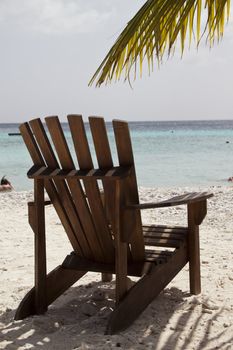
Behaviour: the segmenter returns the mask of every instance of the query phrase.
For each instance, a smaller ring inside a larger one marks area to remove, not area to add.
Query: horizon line
[[[233,121],[233,116],[232,119],[226,118],[228,119],[168,119],[164,120],[159,119],[151,120],[129,120],[122,118],[119,120],[123,120],[128,122],[129,123],[136,123],[140,122],[144,123],[157,122],[200,122],[221,121]],[[0,125],[21,124],[28,121],[26,121],[22,122],[22,121],[20,122],[0,122]],[[115,119],[120,119],[116,117],[111,120],[105,120],[106,123],[110,123]],[[62,124],[67,123],[68,125],[68,121],[64,121],[60,120],[60,121]],[[88,120],[84,119],[84,123],[88,123]],[[27,120],[29,121],[30,120],[32,119]]]

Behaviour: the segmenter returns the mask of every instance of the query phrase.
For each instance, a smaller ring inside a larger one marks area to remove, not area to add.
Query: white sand
[[[7,349],[94,349],[180,349],[184,350],[221,349],[233,349],[233,189],[229,187],[212,187],[208,189],[216,196],[208,201],[208,215],[201,227],[201,248],[202,294],[196,297],[189,295],[188,272],[188,265],[145,311],[129,329],[117,335],[111,336],[103,335],[113,302],[112,298],[114,285],[101,283],[99,274],[89,273],[55,302],[44,316],[34,316],[22,321],[13,321],[15,311],[20,301],[33,284],[33,234],[27,222],[27,208],[26,203],[32,194],[24,192],[0,193],[0,330],[0,349]],[[48,271],[62,262],[64,257],[72,250],[53,208],[47,207],[47,231]],[[181,207],[143,212],[144,222],[185,224],[185,207]],[[140,189],[141,202],[163,199],[192,189]],[[99,292],[103,292],[104,298],[99,297]]]

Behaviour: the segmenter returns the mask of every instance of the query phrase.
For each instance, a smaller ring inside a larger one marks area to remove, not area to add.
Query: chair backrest
[[[83,182],[70,178],[66,180],[53,178],[45,181],[45,187],[49,197],[54,206],[72,245],[74,250],[84,257],[98,261],[110,263],[114,261],[114,238],[115,210],[114,206],[115,190],[114,183],[104,180],[100,191],[98,180],[89,176]],[[67,170],[77,169],[73,160],[61,125],[57,116],[44,118],[50,135],[48,136],[40,119],[35,119],[20,126],[20,131],[33,161],[34,165]],[[133,170],[130,175],[122,182],[123,203],[139,203],[138,193],[133,154],[128,126],[127,122],[114,120],[113,125],[118,156],[119,166],[132,166]],[[68,120],[74,146],[80,170],[90,170],[94,168],[89,145],[83,121],[81,115],[69,115]],[[131,236],[129,247],[130,258],[134,261],[144,260],[144,244],[140,211],[126,211],[122,220],[122,229],[125,236]],[[89,122],[99,169],[111,168],[114,166],[105,123],[103,118],[95,117],[90,117]],[[51,145],[49,137],[52,139]]]

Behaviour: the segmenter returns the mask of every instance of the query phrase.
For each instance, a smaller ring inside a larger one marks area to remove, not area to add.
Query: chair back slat
[[[94,117],[89,117],[89,122],[92,135],[94,143],[96,155],[98,163],[100,169],[113,167],[113,163],[111,151],[108,138],[107,133],[105,122],[103,118],[99,117]],[[108,181],[103,181],[104,195],[104,204],[107,217],[113,228],[115,227],[116,214],[115,211],[115,188],[116,190],[115,184],[111,183]]]
[[[99,117],[91,116],[93,117],[89,117],[89,122],[92,135],[94,143],[96,153],[98,164],[100,168],[109,168],[113,167],[113,162],[112,158],[111,151],[107,134],[105,122],[103,118]]]
[[[94,260],[99,261],[104,261],[104,255],[96,233],[92,218],[85,195],[81,186],[80,181],[73,179],[68,178],[67,181],[79,218],[81,224],[88,243],[89,247]],[[60,123],[58,117],[46,117],[45,120],[58,156],[62,169],[67,170],[71,170],[76,169],[66,140]]]
[[[75,165],[72,158],[70,151],[63,132],[59,119],[57,116],[51,116],[45,118],[45,121],[51,137],[62,168],[66,170],[70,170],[75,169]]]
[[[71,132],[75,150],[78,162],[80,169],[85,170],[89,170],[93,168],[95,168],[94,167],[89,146],[87,136],[85,130],[84,124],[81,115],[68,115],[68,120]],[[76,133],[78,133],[78,136],[75,136]]]
[[[96,232],[98,232],[98,239],[104,252],[105,257],[105,261],[110,262],[114,262],[114,247],[110,229],[107,220],[105,211],[102,202],[100,192],[97,181],[94,179],[88,179],[83,181],[85,190],[89,203],[90,208],[95,226]],[[82,170],[91,169],[93,168],[93,162],[91,156],[86,134],[85,129],[83,122],[82,117],[78,115],[69,115],[68,119],[76,153],[80,169]]]
[[[21,135],[27,148],[32,160],[35,166],[36,165],[41,166],[45,165],[45,163],[38,146],[35,140],[32,132],[28,123],[27,122],[22,124],[21,124],[19,128]]]
[[[73,228],[70,222],[69,218],[60,198],[57,192],[57,190],[53,182],[50,180],[45,182],[45,187],[49,197],[52,202],[64,228],[66,232],[72,246],[75,251],[79,251],[81,250],[77,240],[74,233]],[[20,131],[26,146],[28,150],[34,164],[40,166],[46,165],[41,154],[32,132],[28,123],[20,124]]]
[[[88,258],[92,258],[89,246],[84,233],[82,227],[78,218],[77,212],[75,207],[69,190],[65,181],[66,180],[54,180],[55,186],[56,184],[57,191],[70,219],[70,222],[72,226],[74,234],[78,243],[79,243],[80,249],[78,253],[87,257]],[[30,121],[30,125],[44,158],[47,164],[46,165],[52,168],[55,167],[59,167],[59,164],[54,153],[41,121],[39,119],[35,119]]]
[[[139,204],[139,199],[138,190],[136,176],[134,164],[134,160],[132,147],[128,124],[127,122],[117,120],[113,120],[113,125],[116,143],[119,162],[120,166],[132,166],[133,170],[130,175],[123,183],[123,192],[124,200],[125,204],[132,204],[130,203]],[[132,257],[134,261],[140,261],[144,259],[144,241],[143,237],[142,228],[141,215],[139,211],[125,211],[123,219],[123,235],[127,237],[131,236],[131,241],[130,239]]]

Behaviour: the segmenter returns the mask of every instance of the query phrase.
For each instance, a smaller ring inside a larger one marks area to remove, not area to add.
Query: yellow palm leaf
[[[95,80],[98,87],[104,82],[111,82],[115,77],[118,81],[124,72],[125,79],[129,79],[130,73],[133,66],[135,79],[138,68],[141,76],[145,58],[148,63],[148,68],[149,72],[153,69],[153,65],[156,60],[159,64],[167,51],[168,55],[174,50],[178,38],[180,38],[181,44],[181,53],[184,51],[187,33],[189,37],[189,44],[193,38],[197,46],[205,31],[211,46],[215,38],[219,39],[223,34],[225,23],[225,18],[229,19],[230,9],[230,0],[148,0],[129,22],[114,44],[90,81],[90,86]],[[206,21],[202,24],[202,18],[205,11],[207,11]],[[201,31],[202,25],[204,29]]]

